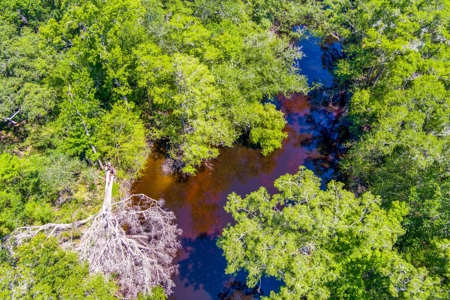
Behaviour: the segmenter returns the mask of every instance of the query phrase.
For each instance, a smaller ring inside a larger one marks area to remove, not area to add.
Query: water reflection
[[[345,127],[341,125],[337,121],[342,110],[336,105],[321,106],[316,104],[324,101],[311,101],[310,97],[303,95],[295,95],[289,98],[280,96],[277,100],[280,109],[285,115],[287,124],[284,130],[288,133],[288,138],[283,141],[283,148],[267,156],[262,156],[260,150],[238,145],[232,148],[221,149],[220,155],[213,163],[213,169],[202,168],[196,176],[187,179],[174,175],[163,175],[161,167],[164,157],[156,152],[148,159],[146,171],[134,187],[134,193],[143,193],[153,198],[165,198],[167,208],[175,212],[179,226],[183,230],[182,241],[183,248],[175,261],[180,265],[180,274],[174,277],[176,285],[172,299],[182,300],[187,299],[253,299],[279,288],[279,281],[265,277],[262,281],[259,293],[257,288],[248,288],[245,284],[245,273],[240,273],[235,277],[224,274],[226,263],[221,251],[216,245],[216,238],[227,224],[233,221],[223,208],[228,194],[234,191],[242,197],[264,185],[272,193],[276,192],[272,184],[279,176],[288,173],[294,174],[300,165],[305,165],[326,181],[336,175],[338,153],[343,149],[337,146],[341,137],[345,135]],[[306,51],[303,43],[303,51],[310,55],[305,61],[314,60],[309,64],[305,63],[304,70],[327,80],[327,71],[321,68],[320,50],[317,45],[307,44],[317,50],[314,57],[312,49]],[[320,68],[313,66],[318,63]]]

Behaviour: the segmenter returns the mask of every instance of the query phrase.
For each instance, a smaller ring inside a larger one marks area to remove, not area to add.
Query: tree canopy
[[[449,186],[448,167],[449,141],[448,137],[449,115],[449,47],[450,1],[433,1],[353,1],[337,3],[330,7],[333,16],[330,21],[343,42],[345,57],[336,62],[334,72],[337,78],[351,89],[353,94],[349,104],[348,118],[352,123],[354,138],[349,145],[350,150],[342,162],[343,171],[349,176],[348,184],[354,192],[359,193],[368,190],[383,198],[382,207],[389,208],[395,200],[407,204],[409,212],[402,224],[406,232],[398,241],[395,246],[410,263],[418,267],[426,267],[430,273],[440,277],[442,285],[448,285],[448,266],[447,254],[449,214],[448,200]]]
[[[361,299],[378,299],[403,298],[414,299],[439,298],[439,289],[435,286],[438,280],[429,275],[425,268],[416,268],[405,260],[396,250],[394,246],[397,240],[404,232],[401,223],[407,211],[406,205],[395,201],[389,209],[382,209],[380,198],[367,193],[357,197],[351,192],[344,190],[342,183],[331,181],[325,190],[320,190],[320,180],[310,170],[300,167],[299,172],[293,175],[287,174],[277,179],[274,185],[280,192],[270,196],[265,188],[261,188],[243,198],[235,194],[230,194],[225,210],[233,215],[236,224],[225,229],[218,243],[223,250],[228,262],[227,273],[234,273],[242,269],[248,272],[247,281],[248,286],[256,286],[262,276],[274,277],[282,281],[283,285],[278,293],[271,292],[269,299],[342,299],[347,297]]]
[[[2,274],[0,278],[0,296],[4,299],[49,299],[53,298],[64,299],[116,299],[114,296],[117,290],[116,285],[111,281],[106,281],[103,276],[99,274],[91,276],[87,265],[80,263],[76,254],[72,252],[65,251],[58,246],[58,241],[54,238],[48,238],[42,234],[32,239],[29,243],[18,247],[15,256],[10,258],[10,262],[5,262],[0,264],[0,270]]]
[[[0,0],[0,238],[5,239],[19,227],[59,223],[70,224],[99,211],[102,204],[105,166],[112,166],[117,180],[112,187],[112,197],[118,199],[126,194],[145,163],[153,142],[165,143],[168,157],[177,162],[177,171],[193,175],[201,164],[218,156],[220,147],[231,147],[243,134],[266,155],[280,147],[286,135],[282,130],[285,124],[283,116],[270,101],[276,95],[308,90],[305,78],[297,74],[298,69],[293,62],[302,55],[294,45],[285,26],[283,36],[271,30],[268,22],[275,20],[270,15],[274,10],[263,5],[269,16],[260,18],[259,7],[246,2],[128,0],[110,1],[18,1]],[[19,262],[26,253],[17,248],[13,258]],[[51,292],[45,287],[48,297],[66,297],[55,290]],[[37,247],[35,255],[47,256],[43,249]],[[13,269],[7,272],[21,272],[19,267],[12,265]],[[37,283],[35,287],[38,291],[42,287]]]
[[[278,194],[270,196],[264,188],[243,198],[232,193],[226,208],[238,223],[227,228],[219,243],[229,261],[228,272],[247,269],[249,284],[255,285],[261,276],[274,276],[286,285],[271,298],[386,298],[449,299],[449,193],[450,105],[449,101],[450,47],[450,0],[326,0],[322,1],[304,0],[192,0],[64,0],[0,0],[0,238],[5,238],[18,227],[56,223],[72,223],[100,210],[102,205],[104,172],[113,171],[118,180],[109,186],[113,199],[123,197],[142,168],[154,142],[161,144],[174,170],[193,176],[201,165],[217,157],[221,147],[232,147],[242,136],[266,155],[281,147],[285,136],[283,115],[272,102],[277,95],[308,91],[306,77],[299,75],[302,52],[294,45],[305,29],[326,41],[338,41],[343,51],[331,66],[336,86],[351,95],[342,115],[351,126],[351,139],[348,143],[348,153],[341,159],[341,170],[348,192],[341,183],[330,182],[326,191],[320,190],[318,179],[302,167],[297,175],[286,175],[277,180]],[[7,259],[2,256],[1,267],[9,276],[3,282],[5,297],[40,295],[65,298],[68,294],[112,298],[116,287],[105,279],[87,275],[85,266],[77,262],[76,255],[59,249],[54,240],[39,236],[15,250],[15,254]],[[41,270],[42,264],[53,268],[56,277]],[[82,283],[78,286],[67,287],[58,277],[67,278],[67,284]],[[62,271],[63,266],[71,266],[73,273]]]

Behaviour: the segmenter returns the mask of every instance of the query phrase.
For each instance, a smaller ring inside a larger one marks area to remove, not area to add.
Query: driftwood
[[[83,220],[68,224],[46,224],[42,226],[29,226],[17,228],[8,238],[5,245],[12,252],[15,246],[22,244],[34,236],[42,232],[50,236],[58,236],[61,232],[79,227],[90,222],[90,226],[83,234],[80,241],[71,249],[79,253],[80,259],[88,261],[91,273],[100,272],[106,274],[116,275],[124,298],[136,298],[139,293],[149,294],[152,288],[158,285],[163,286],[167,294],[170,294],[174,284],[170,277],[177,271],[177,266],[173,265],[173,258],[181,246],[177,239],[181,232],[176,226],[174,213],[163,209],[164,200],[157,201],[143,194],[130,196],[118,202],[112,202],[112,189],[115,176],[115,169],[108,164],[105,167],[105,198],[100,212]]]

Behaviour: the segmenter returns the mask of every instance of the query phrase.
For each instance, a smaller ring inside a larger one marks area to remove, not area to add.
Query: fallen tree
[[[13,252],[14,248],[42,232],[50,236],[57,236],[62,232],[80,227],[90,222],[90,227],[84,232],[79,242],[70,247],[79,254],[81,259],[89,262],[90,272],[116,275],[124,298],[136,298],[139,293],[149,294],[152,288],[161,285],[169,295],[174,284],[170,277],[177,271],[177,267],[172,262],[180,246],[177,237],[182,231],[176,227],[174,213],[163,209],[164,201],[154,199],[142,194],[132,195],[118,202],[112,202],[112,189],[115,177],[115,169],[108,164],[105,168],[105,195],[102,208],[99,213],[77,222],[66,224],[49,223],[42,226],[27,226],[18,228],[10,235],[5,243],[9,251]]]

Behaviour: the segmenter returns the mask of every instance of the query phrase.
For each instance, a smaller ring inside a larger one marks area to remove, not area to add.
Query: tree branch
[[[21,109],[19,108],[13,115],[7,118],[4,118],[5,121],[10,122],[13,124],[17,124],[17,122],[12,120],[19,112],[20,114]]]

